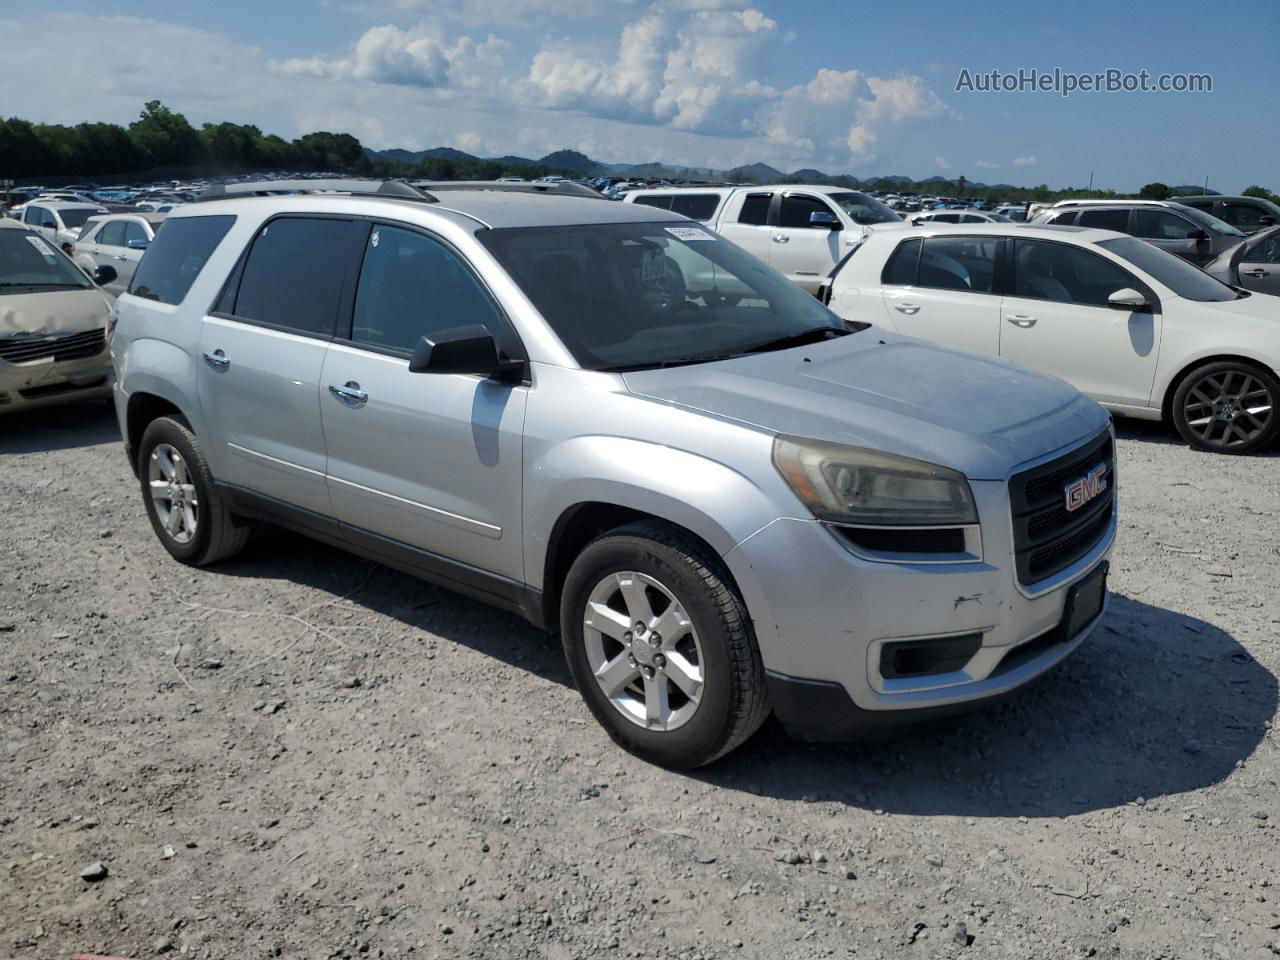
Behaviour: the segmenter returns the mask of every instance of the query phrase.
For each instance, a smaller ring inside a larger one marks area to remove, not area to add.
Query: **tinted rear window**
[[[648,195],[638,196],[633,200],[634,204],[649,206],[664,209],[670,209],[672,205],[672,194],[658,194],[656,195]]]
[[[261,227],[245,261],[233,312],[237,317],[324,337],[332,337],[335,331],[340,297],[346,275],[356,253],[352,245],[353,231],[361,226],[351,221],[309,218],[278,218]],[[160,231],[161,238],[168,229],[167,225]]]
[[[763,225],[767,223],[769,210],[772,202],[772,194],[749,194],[744,200],[738,219],[740,223],[756,225]]]
[[[174,305],[181,303],[210,256],[237,219],[232,214],[181,218],[167,221],[159,231],[136,270],[129,292],[134,295]]]
[[[674,195],[670,209],[677,213],[701,221],[710,220],[714,215],[719,204],[719,196],[714,194],[687,194],[682,193]]]
[[[911,239],[902,243],[894,252],[885,266],[882,273],[882,282],[886,284],[901,285],[911,285],[915,283],[921,243],[921,239]]]

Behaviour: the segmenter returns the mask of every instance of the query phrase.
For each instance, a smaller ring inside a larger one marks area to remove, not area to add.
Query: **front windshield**
[[[595,370],[632,369],[718,359],[764,348],[791,337],[837,335],[846,331],[842,321],[811,296],[718,234],[687,222],[655,222],[480,230],[478,237],[522,289],[583,368]]]
[[[68,208],[57,211],[67,229],[82,227],[90,216],[100,216],[106,213],[105,210],[89,208]]]
[[[1183,259],[1143,240],[1131,237],[1099,241],[1099,246],[1124,259],[1184,299],[1202,302],[1221,302],[1237,299],[1240,295],[1234,290]]]
[[[901,218],[889,207],[877,199],[858,192],[844,192],[840,193],[828,194],[828,198],[834,202],[856,223],[864,225],[892,222],[900,222]]]
[[[1202,226],[1210,228],[1219,233],[1231,236],[1242,237],[1246,235],[1230,224],[1202,210],[1192,207],[1186,207],[1183,212]]]
[[[24,230],[0,229],[0,287],[11,292],[14,287],[69,287],[86,288],[91,285],[84,273],[43,238]]]

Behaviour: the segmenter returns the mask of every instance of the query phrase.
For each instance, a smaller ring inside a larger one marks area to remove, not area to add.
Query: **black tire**
[[[612,530],[590,543],[574,561],[561,591],[561,633],[567,661],[578,689],[593,714],[617,744],[643,759],[665,767],[692,768],[708,764],[742,744],[759,728],[770,712],[764,669],[745,607],[717,558],[676,527],[646,520]],[[701,698],[691,718],[676,729],[665,731],[646,729],[622,715],[596,681],[588,661],[583,620],[587,602],[593,588],[612,573],[633,571],[651,576],[669,588],[682,605],[698,635],[701,647],[703,682]]]
[[[1266,447],[1280,434],[1280,382],[1268,371],[1243,361],[1216,361],[1189,371],[1179,384],[1172,400],[1172,418],[1179,435],[1193,448],[1209,452],[1232,454],[1250,454]],[[1253,413],[1244,409],[1244,398],[1248,398],[1248,405],[1256,410],[1266,406],[1266,413]]]
[[[237,521],[218,493],[198,439],[185,422],[175,417],[161,417],[151,422],[144,431],[138,453],[138,473],[146,511],[157,536],[170,555],[181,562],[194,566],[205,566],[225,559],[240,551],[249,539],[251,527]],[[149,467],[152,455],[161,444],[168,444],[177,450],[185,462],[197,496],[198,510],[194,536],[187,542],[178,542],[165,527],[150,489]]]

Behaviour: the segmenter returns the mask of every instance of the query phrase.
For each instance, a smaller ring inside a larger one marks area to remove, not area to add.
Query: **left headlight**
[[[773,463],[796,494],[819,519],[846,524],[902,526],[966,525],[978,523],[972,492],[966,478],[957,471],[928,462],[859,448],[796,437],[776,436],[773,447]]]

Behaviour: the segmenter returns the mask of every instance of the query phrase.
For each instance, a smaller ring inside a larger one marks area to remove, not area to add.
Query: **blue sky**
[[[7,38],[0,113],[51,122],[128,121],[146,99],[159,98],[197,123],[228,118],[291,137],[315,129],[347,130],[374,148],[452,146],[484,155],[515,153],[535,157],[563,146],[599,159],[722,167],[759,160],[787,170],[804,167],[856,174],[963,175],[974,181],[1061,185],[1086,183],[1132,190],[1151,179],[1234,191],[1256,182],[1280,191],[1280,4],[1276,0],[1055,3],[809,0],[380,0],[204,0],[92,0],[0,0],[0,29]],[[956,91],[958,73],[1056,68],[1082,74],[1108,69],[1212,75],[1211,93],[985,93]]]

